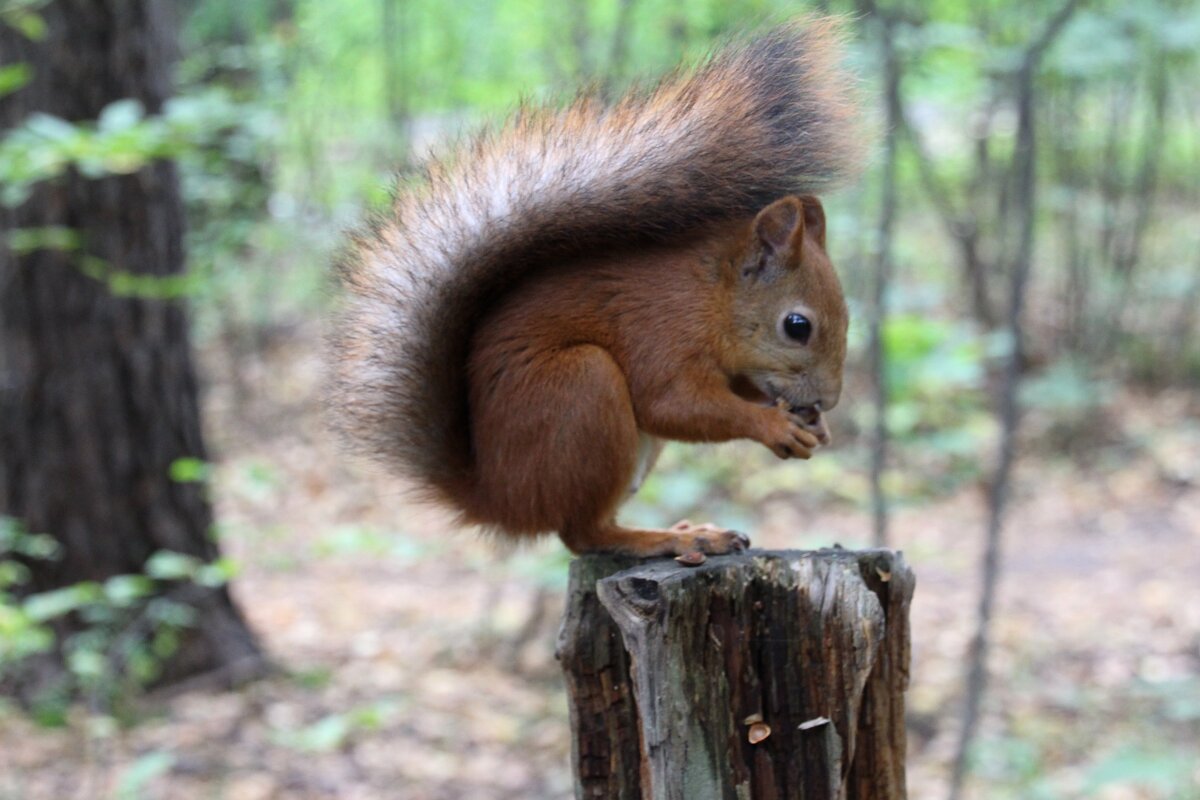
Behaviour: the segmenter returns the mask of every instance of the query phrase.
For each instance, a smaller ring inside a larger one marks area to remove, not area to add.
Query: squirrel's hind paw
[[[751,545],[749,537],[738,531],[722,529],[710,524],[696,525],[684,520],[667,530],[634,530],[616,526],[593,532],[584,543],[573,537],[569,540],[564,536],[565,543],[576,552],[618,552],[642,557],[677,556],[698,552],[708,555],[721,555],[743,551]]]

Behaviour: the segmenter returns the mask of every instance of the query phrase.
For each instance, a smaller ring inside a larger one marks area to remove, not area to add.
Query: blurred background
[[[320,350],[325,317],[337,298],[329,270],[346,235],[418,174],[419,162],[526,99],[560,101],[583,83],[610,94],[705,53],[724,36],[807,11],[850,14],[850,52],[877,139],[864,179],[826,199],[831,243],[854,313],[847,391],[830,419],[835,444],[809,462],[779,462],[760,446],[670,447],[624,518],[649,525],[704,519],[748,531],[762,548],[885,545],[902,550],[917,574],[909,713],[911,797],[1200,799],[1200,50],[1200,7],[1188,0],[964,2],[720,0],[188,0],[0,0],[0,690],[0,798],[397,798],[427,800],[570,797],[569,732],[563,686],[553,652],[569,557],[555,539],[514,551],[455,528],[438,511],[409,505],[398,482],[342,454],[322,423]]]

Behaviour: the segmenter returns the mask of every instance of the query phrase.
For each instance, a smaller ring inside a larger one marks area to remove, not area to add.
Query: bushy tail
[[[718,221],[747,217],[782,195],[821,192],[857,169],[863,150],[853,102],[853,79],[839,67],[841,25],[832,19],[806,19],[726,47],[696,69],[672,74],[650,90],[636,90],[612,105],[584,95],[564,110],[523,108],[500,129],[482,134],[446,158],[427,165],[428,180],[420,189],[400,193],[387,216],[357,238],[342,273],[348,296],[331,341],[332,402],[336,425],[362,448],[415,478],[437,498],[453,502],[470,483],[470,442],[465,383],[466,352],[472,327],[490,298],[534,268],[575,255],[680,237]]]

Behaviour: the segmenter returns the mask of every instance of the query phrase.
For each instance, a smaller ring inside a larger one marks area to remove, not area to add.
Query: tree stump
[[[909,610],[915,579],[898,552],[829,550],[814,551],[757,551],[711,558],[693,568],[668,559],[646,560],[609,556],[586,556],[572,563],[568,601],[558,648],[568,684],[577,797],[613,800],[900,800],[905,797],[904,693],[909,678]]]

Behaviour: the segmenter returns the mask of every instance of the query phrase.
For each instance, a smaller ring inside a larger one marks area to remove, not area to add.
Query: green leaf
[[[203,565],[196,573],[194,577],[195,582],[203,586],[214,588],[225,585],[235,576],[239,569],[238,565],[234,560],[227,557],[222,557],[210,563]]]
[[[183,603],[160,597],[153,600],[147,605],[146,613],[151,619],[166,626],[185,627],[192,625],[196,617],[195,609]]]
[[[211,475],[211,465],[200,459],[189,457],[185,457],[174,460],[169,467],[169,475],[171,480],[182,483],[193,482],[202,482],[208,480]]]
[[[26,533],[19,521],[10,517],[0,516],[0,556],[13,553],[40,560],[50,560],[56,558],[59,554],[59,546],[56,540],[45,534],[30,534]]]
[[[144,569],[146,575],[161,580],[182,580],[192,578],[202,563],[198,558],[192,556],[171,551],[162,550],[155,553],[145,562]]]
[[[25,128],[42,138],[61,143],[70,141],[78,135],[79,129],[73,124],[54,116],[40,112],[32,114],[26,121]]]
[[[42,560],[57,560],[61,554],[61,548],[57,540],[47,534],[26,535],[14,550],[14,551],[30,558]]]
[[[104,595],[111,604],[121,607],[126,607],[153,593],[154,584],[151,579],[143,575],[119,575],[108,579],[104,584]]]
[[[370,705],[360,707],[350,711],[350,718],[355,728],[366,731],[379,730],[399,711],[400,704],[393,700],[381,700]]]
[[[75,251],[81,247],[82,240],[79,232],[71,228],[62,226],[46,226],[42,227],[13,229],[8,235],[8,243],[11,250],[18,254],[23,254],[39,250]]]
[[[32,79],[33,73],[28,64],[19,63],[0,66],[0,98],[23,87]]]
[[[44,19],[40,15],[28,10],[14,9],[5,12],[2,21],[32,41],[40,41],[45,38],[47,31],[47,26]]]
[[[109,104],[101,111],[97,121],[97,127],[100,132],[109,133],[131,129],[144,118],[144,107],[140,101],[133,99],[122,99]]]
[[[4,553],[12,549],[12,544],[25,534],[19,521],[9,516],[0,515],[0,554]]]
[[[41,625],[35,623],[22,608],[14,605],[7,599],[0,597],[0,666],[17,662],[29,656],[48,651],[53,647],[54,640],[53,632]]]
[[[30,571],[26,565],[15,561],[7,560],[0,560],[0,591],[12,586],[26,583],[30,577]]]
[[[71,586],[32,595],[25,599],[23,606],[25,613],[34,621],[41,622],[56,618],[90,604],[97,602],[104,597],[100,585],[94,582],[82,582]]]
[[[81,648],[70,653],[67,658],[67,664],[72,673],[80,679],[86,682],[94,681],[105,676],[109,670],[109,663],[102,652],[89,648]]]
[[[64,728],[68,723],[68,713],[70,706],[69,702],[58,693],[50,693],[43,697],[39,697],[35,702],[32,709],[32,717],[37,724],[44,728]]]
[[[175,628],[169,627],[162,627],[155,635],[151,642],[151,650],[153,654],[157,659],[164,660],[168,658],[178,650],[180,639],[179,635]]]
[[[145,686],[161,675],[163,657],[158,656],[152,648],[140,647],[135,648],[125,656],[124,675],[132,677],[137,684]]]

